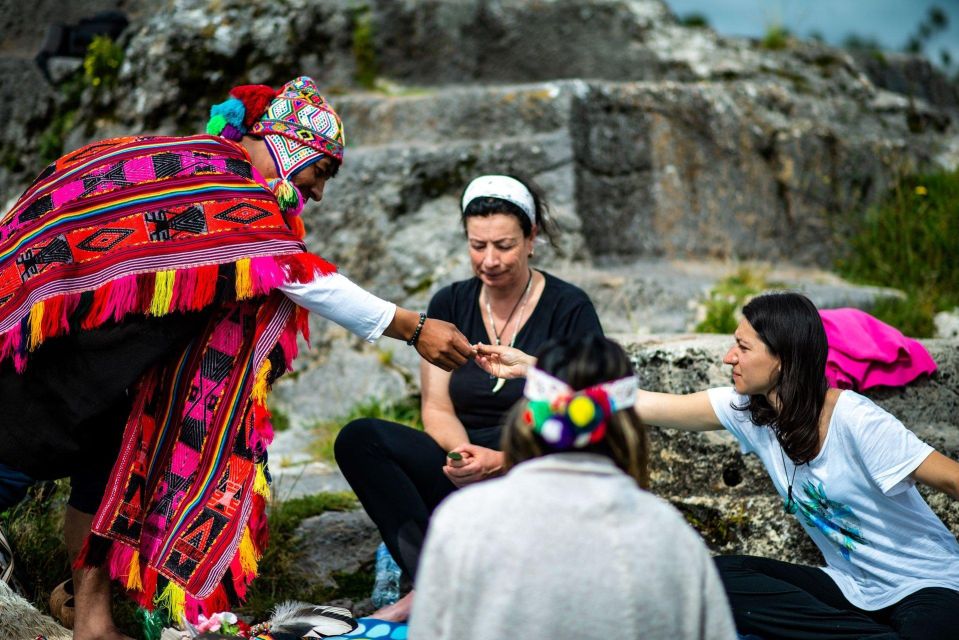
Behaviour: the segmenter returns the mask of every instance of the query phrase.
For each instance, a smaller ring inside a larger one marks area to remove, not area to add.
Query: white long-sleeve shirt
[[[396,310],[396,304],[384,300],[370,293],[339,273],[319,275],[307,283],[291,283],[282,285],[278,288],[294,303],[336,323],[369,342],[373,342],[379,338],[392,321]]]

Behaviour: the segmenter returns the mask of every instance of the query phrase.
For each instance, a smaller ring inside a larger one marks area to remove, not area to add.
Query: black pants
[[[456,489],[442,471],[447,453],[427,434],[403,425],[379,419],[365,418],[352,421],[343,428],[335,441],[334,452],[339,467],[368,514],[377,526],[390,553],[408,577],[414,579],[430,516],[441,501]],[[475,433],[470,434],[471,441],[482,446],[498,448],[498,428],[477,438]]]
[[[833,580],[821,569],[752,556],[722,556],[714,558],[734,615],[738,631],[743,634],[754,634],[766,639],[814,639],[865,638],[871,640],[889,640],[901,638],[913,640],[944,640],[959,637],[959,591],[943,588],[925,588],[907,596],[895,604],[876,611],[867,611],[854,606],[844,596]]]
[[[58,337],[45,342],[33,353],[25,371],[18,374],[8,360],[0,366],[0,463],[38,480],[71,477],[72,491],[69,504],[85,513],[96,513],[118,452],[133,399],[126,392],[150,366],[180,349],[201,330],[207,319],[207,313],[176,314],[159,318],[132,316],[117,324]]]

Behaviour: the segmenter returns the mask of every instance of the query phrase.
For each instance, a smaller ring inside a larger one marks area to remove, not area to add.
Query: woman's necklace
[[[503,333],[497,331],[491,308],[488,291],[486,292],[485,301],[485,306],[496,345],[501,346],[501,336],[505,333],[514,314],[519,309],[513,334],[508,347],[513,347],[518,333],[521,320],[531,288],[533,275],[532,269],[529,269],[529,275],[525,290],[512,309],[503,325]],[[495,395],[505,384],[506,380],[503,378],[496,378],[492,391]],[[495,378],[491,375],[491,379]]]
[[[793,497],[793,485],[798,467],[799,466],[794,464],[794,468],[791,479],[789,480],[788,485],[787,498],[784,504],[784,510],[786,513],[791,515],[796,513],[798,509],[798,505]],[[784,469],[784,474],[788,474],[783,448],[780,442],[780,451]]]

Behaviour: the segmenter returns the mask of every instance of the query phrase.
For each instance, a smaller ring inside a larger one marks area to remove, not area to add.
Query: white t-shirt
[[[920,440],[897,419],[865,397],[848,390],[839,394],[820,453],[809,463],[796,467],[782,452],[772,428],[755,426],[747,411],[736,411],[733,406],[745,406],[749,400],[730,387],[709,389],[709,399],[720,423],[738,439],[743,453],[755,453],[762,461],[780,495],[785,499],[791,480],[798,509],[795,516],[823,554],[827,566],[823,568],[853,605],[866,610],[876,610],[895,603],[910,594],[927,587],[942,587],[959,590],[959,543],[921,497],[910,475],[934,450]]]
[[[307,283],[291,283],[282,285],[278,288],[294,303],[336,323],[369,342],[377,340],[392,321],[396,310],[396,305],[377,297],[358,286],[340,273],[334,273],[327,275],[319,275]]]

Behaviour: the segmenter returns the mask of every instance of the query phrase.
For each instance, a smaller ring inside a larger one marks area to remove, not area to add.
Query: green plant
[[[24,597],[33,602],[47,603],[51,589],[69,576],[69,564],[63,540],[63,512],[69,493],[69,482],[64,480],[53,483],[41,483],[33,486],[24,500],[0,515],[0,521],[15,551],[18,578],[25,591]]]
[[[709,28],[709,22],[704,14],[696,12],[685,14],[685,15],[679,18],[679,22],[684,26],[692,28]]]
[[[695,332],[729,334],[734,333],[739,321],[738,316],[739,310],[750,298],[766,289],[775,288],[776,284],[768,282],[763,271],[742,266],[733,274],[717,282],[703,303],[705,313],[703,318],[695,327]]]
[[[279,602],[292,599],[319,603],[354,594],[357,589],[357,579],[354,574],[333,576],[339,586],[335,589],[317,587],[311,590],[304,590],[302,573],[298,571],[299,560],[296,533],[297,528],[304,519],[330,511],[346,511],[356,507],[356,500],[352,493],[322,493],[275,503],[271,506],[268,517],[270,532],[270,543],[259,563],[259,574],[250,587],[245,605],[237,611],[258,620],[266,619],[271,609]],[[372,575],[369,579],[370,590],[372,586]]]
[[[56,113],[49,125],[39,136],[38,149],[39,158],[43,164],[48,164],[59,158],[63,150],[66,136],[73,127],[76,114],[76,110],[69,110]]]
[[[780,24],[773,24],[768,26],[764,35],[760,41],[760,46],[765,49],[770,50],[780,50],[785,49],[788,45],[791,37],[791,33],[787,28]]]
[[[279,432],[287,431],[291,425],[289,416],[280,409],[271,407],[270,412],[271,416],[270,420],[272,424],[274,431],[278,433]]]
[[[418,395],[414,395],[392,402],[387,402],[376,399],[369,399],[355,406],[344,416],[331,420],[316,423],[311,429],[313,438],[309,451],[315,459],[331,462],[334,460],[333,447],[337,435],[343,426],[355,419],[362,418],[375,418],[403,424],[422,431],[420,404],[420,399]]]
[[[882,301],[873,310],[873,315],[915,337],[928,337],[933,331],[932,317],[934,313],[959,305],[959,221],[959,171],[902,177],[881,202],[867,212],[862,225],[851,239],[848,252],[837,265],[841,274],[853,281],[897,288],[907,293],[904,301]]]
[[[114,85],[118,76],[119,69],[122,63],[124,53],[122,48],[105,35],[99,35],[94,37],[87,49],[83,62],[84,76],[86,83],[96,89],[103,87],[110,87]]]
[[[376,84],[378,69],[375,46],[375,33],[372,15],[369,7],[363,7],[354,12],[352,39],[352,50],[356,67],[355,78],[359,85],[368,89],[373,89]]]

